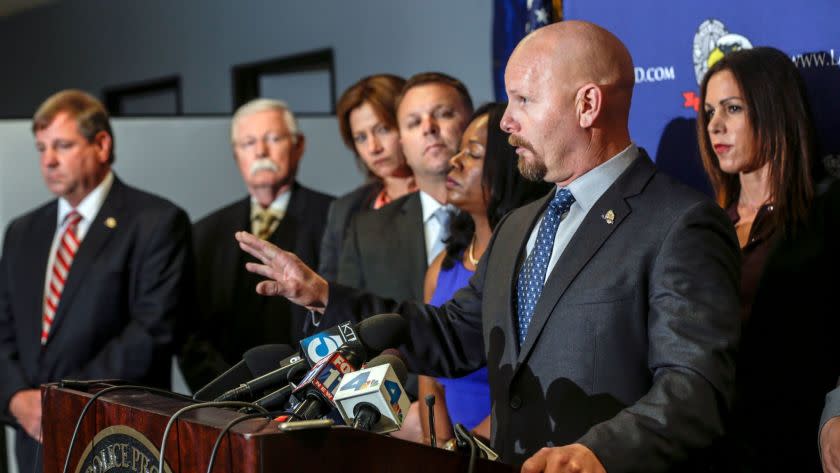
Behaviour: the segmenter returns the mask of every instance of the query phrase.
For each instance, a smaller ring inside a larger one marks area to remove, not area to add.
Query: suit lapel
[[[303,203],[300,194],[299,186],[295,183],[291,189],[291,193],[285,214],[278,224],[274,232],[268,237],[268,241],[287,251],[295,252],[296,248],[296,239],[299,233],[297,229],[300,217],[301,210],[306,210],[300,208]]]
[[[231,305],[235,305],[236,291],[241,278],[246,274],[244,267],[246,261],[257,260],[249,258],[248,254],[240,249],[234,238],[235,232],[244,230],[251,233],[251,199],[249,195],[238,203],[224,227],[217,230],[222,238],[230,238],[230,244],[214,245],[214,251],[218,251],[218,268],[229,268],[231,277],[217,278],[224,286],[222,290]],[[276,229],[274,234],[279,233]]]
[[[604,243],[632,211],[625,198],[638,194],[653,174],[655,169],[646,154],[642,152],[636,160],[600,198],[585,217],[569,242],[550,274],[535,308],[533,317],[524,344],[520,350],[517,362],[517,367],[521,366],[529,354],[546,323],[568,287]],[[612,211],[612,223],[607,222],[606,213]]]
[[[420,288],[419,300],[422,300],[422,291],[423,283],[422,279],[427,267],[427,260],[425,236],[425,229],[423,218],[422,206],[419,192],[415,192],[404,204],[398,211],[393,221],[396,234],[394,239],[385,239],[395,245],[392,249],[392,253],[396,259],[403,259],[398,255],[405,255],[406,266],[404,270],[412,278],[412,288]],[[400,242],[405,242],[407,246],[402,246]],[[417,280],[419,274],[421,279]],[[418,233],[418,224],[420,229]]]
[[[124,222],[123,196],[124,186],[115,175],[112,186],[101,208],[91,223],[74,259],[56,311],[54,324],[50,331],[50,339],[58,329],[61,324],[84,280],[86,275],[95,262],[105,244],[115,232],[121,231],[120,222]]]
[[[57,201],[53,201],[42,214],[35,217],[30,232],[26,237],[26,251],[29,255],[25,259],[29,264],[19,265],[20,280],[26,282],[17,286],[26,292],[21,295],[26,304],[21,312],[26,315],[20,318],[23,332],[32,337],[29,343],[20,343],[19,347],[30,347],[34,349],[40,349],[40,338],[43,313],[45,278],[48,270],[47,266],[53,238],[56,230],[57,210]]]
[[[518,352],[517,348],[519,343],[517,338],[518,328],[518,319],[515,294],[516,294],[516,285],[520,267],[529,237],[537,221],[544,211],[549,201],[554,194],[552,190],[543,198],[523,208],[521,212],[516,212],[510,215],[509,221],[505,223],[504,229],[510,229],[513,233],[510,237],[499,235],[498,241],[511,241],[509,245],[503,247],[500,252],[502,256],[498,267],[511,269],[507,275],[507,282],[502,301],[507,310],[502,312],[507,315],[501,323],[505,337],[505,346],[512,347],[513,358],[507,361],[513,366]],[[493,248],[494,255],[499,250]]]

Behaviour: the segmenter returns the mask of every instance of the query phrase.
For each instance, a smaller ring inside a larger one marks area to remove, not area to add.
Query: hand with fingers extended
[[[523,473],[606,473],[604,466],[592,451],[582,444],[572,444],[564,446],[549,448],[543,448],[527,460],[523,465],[521,471]]]
[[[246,263],[246,269],[251,272],[260,275],[268,279],[259,283],[256,288],[257,293],[266,296],[283,296],[296,304],[318,312],[323,312],[328,300],[329,286],[327,282],[292,253],[283,250],[271,243],[260,239],[250,233],[242,231],[236,233],[235,237],[241,249],[258,259],[261,263]]]

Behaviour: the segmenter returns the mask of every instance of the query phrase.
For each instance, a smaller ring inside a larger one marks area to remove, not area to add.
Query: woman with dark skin
[[[835,185],[822,195],[816,195],[811,174],[815,151],[815,138],[803,81],[789,57],[774,48],[759,48],[730,53],[710,68],[700,88],[704,110],[698,118],[698,136],[704,165],[716,191],[718,202],[727,210],[735,228],[742,251],[741,299],[742,339],[736,370],[736,396],[722,447],[721,471],[821,471],[819,454],[813,436],[818,427],[825,394],[837,384],[840,367],[836,338],[840,330],[837,312],[830,299],[838,265],[838,227],[840,223],[840,187]]]

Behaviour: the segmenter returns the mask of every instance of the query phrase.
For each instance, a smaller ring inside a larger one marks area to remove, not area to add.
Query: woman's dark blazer
[[[826,192],[817,196],[806,224],[798,227],[793,235],[777,235],[762,272],[751,313],[743,328],[742,341],[737,367],[737,398],[729,436],[738,446],[728,460],[744,464],[740,469],[729,463],[727,471],[778,471],[821,472],[819,452],[815,439],[826,394],[836,386],[840,375],[840,309],[836,300],[840,278],[840,183],[835,182]]]
[[[326,227],[320,248],[318,273],[327,280],[334,281],[337,276],[342,246],[344,241],[346,231],[353,216],[362,211],[370,209],[377,195],[382,189],[382,184],[378,181],[373,181],[364,184],[349,193],[338,198],[329,207]]]

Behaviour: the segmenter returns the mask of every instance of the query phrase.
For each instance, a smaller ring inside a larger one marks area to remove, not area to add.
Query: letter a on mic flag
[[[498,101],[506,101],[507,97],[504,85],[504,71],[508,60],[514,48],[524,36],[535,29],[560,19],[562,10],[562,0],[494,0],[493,38],[493,71],[495,95]]]

